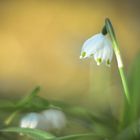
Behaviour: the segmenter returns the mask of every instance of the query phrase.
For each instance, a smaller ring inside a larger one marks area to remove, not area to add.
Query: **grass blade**
[[[24,128],[14,127],[10,127],[12,128],[7,128],[0,131],[3,132],[13,132],[21,134],[19,133],[21,133],[30,137],[34,139],[43,140],[52,140],[57,137],[55,137],[55,136],[47,132],[41,130],[28,128]]]

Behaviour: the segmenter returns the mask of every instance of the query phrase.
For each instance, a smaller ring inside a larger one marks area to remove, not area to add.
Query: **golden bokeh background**
[[[79,58],[81,47],[84,41],[96,33],[100,32],[104,24],[104,19],[109,16],[114,26],[123,57],[126,69],[127,71],[139,49],[140,25],[140,19],[139,15],[140,11],[140,7],[139,0],[116,0],[57,0],[30,0],[28,1],[0,0],[0,94],[1,98],[7,98],[12,99],[21,97],[33,89],[36,85],[40,85],[42,88],[40,95],[48,99],[60,100],[75,103],[79,103],[85,106],[91,105],[95,105],[99,107],[105,104],[117,106],[122,97],[121,92],[122,90],[119,76],[116,65],[115,57],[114,56],[111,69],[105,66],[97,67],[94,60],[87,60],[81,61]]]

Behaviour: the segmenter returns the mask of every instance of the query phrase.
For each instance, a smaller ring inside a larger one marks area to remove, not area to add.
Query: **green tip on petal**
[[[100,65],[102,61],[101,57],[100,59],[99,57],[97,60],[97,65]]]
[[[106,63],[108,64],[106,65],[110,65],[111,64],[109,58]]]
[[[86,52],[82,52],[82,57],[85,57],[86,56]]]
[[[100,63],[103,61],[101,60],[103,59],[99,58],[96,60]]]

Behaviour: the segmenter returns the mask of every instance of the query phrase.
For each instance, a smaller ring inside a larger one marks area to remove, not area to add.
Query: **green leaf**
[[[49,101],[38,96],[37,96],[33,98],[29,103],[24,105],[22,108],[22,112],[25,112],[23,111],[27,112],[34,111],[38,111],[43,110],[48,108],[50,104]]]
[[[86,138],[87,139],[89,137],[93,138],[91,139],[95,138],[98,139],[96,138],[100,138],[104,139],[106,137],[103,137],[103,136],[92,133],[85,133],[81,134],[75,134],[61,137],[59,137],[55,140],[68,140],[73,139],[71,140],[76,139]]]
[[[36,140],[52,140],[56,138],[55,136],[47,132],[41,130],[28,128],[24,128],[14,127],[10,127],[12,128],[8,128],[1,130],[0,131],[3,132],[13,132],[26,135]]]
[[[10,116],[6,118],[4,122],[5,122],[6,125],[9,125],[16,116],[17,115],[21,112],[19,111],[23,111],[22,110],[26,108],[24,107],[27,107],[31,109],[34,108],[34,107],[30,105],[33,101],[31,101],[35,99],[33,98],[37,98],[37,95],[40,90],[40,87],[37,86],[31,93],[31,94],[28,95],[21,100],[16,104],[15,105],[14,111]],[[38,105],[36,101],[35,103]]]
[[[129,113],[131,110],[131,122],[137,120],[139,118],[140,114],[140,100],[139,102],[140,98],[140,53],[135,59],[131,67],[131,69],[128,76],[129,87],[131,95],[132,103],[131,108],[129,108]]]
[[[43,101],[43,105],[45,101],[42,99],[37,99],[40,97],[37,97],[38,92],[39,94],[40,88],[38,85],[33,91],[22,99],[17,102],[17,101],[2,100],[1,98],[0,103],[0,110],[9,111],[13,111],[17,110],[21,109],[20,110],[25,107],[26,109],[26,107],[29,108],[29,107],[32,108],[34,107],[34,105],[37,106],[39,105],[37,103],[39,102],[39,104],[40,102],[39,107],[41,103],[41,106]],[[32,106],[33,104],[33,107]]]
[[[19,107],[21,107],[25,105],[31,101],[34,97],[36,97],[40,90],[40,87],[38,86],[31,92],[32,93],[26,96],[21,100],[17,103],[18,108]]]
[[[133,123],[124,129],[117,135],[110,140],[140,140],[140,134],[139,125],[139,121],[138,121],[134,123]]]
[[[1,98],[0,103],[0,110],[9,110],[7,111],[15,109],[16,107],[15,103],[11,101],[7,100],[2,100]]]
[[[140,115],[140,100],[139,102],[140,98],[140,53],[139,53],[134,60],[130,67],[128,75],[128,82],[130,94],[131,102],[132,103],[128,105],[127,102],[124,104],[124,108],[123,113],[124,111],[122,126],[122,128],[124,128],[128,126],[139,119]]]

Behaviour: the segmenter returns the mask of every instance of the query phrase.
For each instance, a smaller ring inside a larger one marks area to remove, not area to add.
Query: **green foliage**
[[[128,126],[135,122],[138,122],[138,120],[140,117],[140,100],[139,102],[140,96],[140,54],[138,54],[130,67],[130,69],[128,75],[128,82],[130,93],[131,100],[131,104],[128,105],[125,101],[125,110],[123,111],[124,115],[123,121],[123,125],[124,129],[126,127],[130,127]]]
[[[0,131],[3,132],[12,132],[17,133],[22,135],[26,135],[30,137],[35,140],[67,140],[76,139],[80,139],[84,137],[89,138],[87,137],[98,138],[103,139],[103,137],[99,135],[93,133],[89,133],[77,134],[70,135],[59,137],[57,137],[47,132],[41,130],[28,128],[10,127],[12,128],[7,128]]]
[[[132,124],[127,127],[119,133],[119,134],[115,136],[112,140],[139,140],[140,138],[139,124],[140,123],[136,122]]]
[[[10,101],[8,100],[4,100],[0,99],[0,110],[7,110],[8,111],[13,110],[11,111],[15,110],[16,107],[15,102]]]
[[[55,138],[55,136],[47,132],[46,132],[36,129],[25,128],[11,127],[12,128],[7,128],[0,131],[5,132],[15,132],[21,134],[23,134],[29,136],[34,139],[37,140],[51,140]]]
[[[123,139],[132,140],[139,140],[140,138],[140,130],[139,126],[140,112],[140,100],[139,102],[140,96],[140,53],[135,59],[130,67],[130,69],[128,75],[128,82],[130,93],[131,100],[131,104],[126,104],[128,103],[124,100],[125,103],[123,112],[121,113],[125,114],[123,116],[123,120],[121,125],[123,125],[121,130],[117,136],[112,140],[125,140]]]
[[[20,108],[25,106],[26,104],[30,103],[30,100],[31,102],[34,98],[35,97],[36,97],[40,90],[40,88],[38,85],[30,94],[26,96],[15,105]]]
[[[129,73],[129,77],[128,82],[129,80],[129,85],[131,96],[132,101],[131,112],[131,120],[133,121],[137,120],[140,116],[140,53],[135,59],[134,63],[132,64],[131,71]]]
[[[15,101],[3,100],[0,101],[0,109],[6,111],[12,111],[19,110],[26,111],[24,110],[29,111],[35,111],[46,108],[48,107],[49,103],[48,101],[38,96],[39,90],[40,92],[40,87],[37,86],[33,91],[22,99],[16,102]]]
[[[0,105],[0,108],[6,111],[12,111],[12,112],[8,118],[7,117],[5,121],[5,125],[9,125],[15,118],[18,118],[16,116],[22,113],[27,112],[40,111],[49,108],[49,107],[54,108],[62,108],[63,110],[69,117],[74,119],[75,120],[79,120],[84,123],[82,123],[81,127],[85,127],[86,126],[82,124],[86,124],[87,129],[92,133],[80,133],[82,134],[77,133],[60,137],[55,137],[49,133],[40,130],[25,128],[12,127],[6,128],[3,125],[4,129],[1,129],[2,134],[3,133],[10,132],[22,133],[23,134],[39,140],[48,139],[56,139],[60,140],[71,139],[87,139],[87,138],[91,139],[93,138],[98,139],[102,139],[108,136],[110,134],[106,134],[106,131],[104,134],[101,132],[107,128],[106,125],[107,124],[101,123],[105,121],[106,120],[104,120],[94,113],[89,111],[88,110],[81,107],[80,107],[69,105],[65,103],[56,101],[52,101],[48,102],[49,101],[45,99],[40,97],[37,95],[39,92],[40,88],[38,87],[36,87],[31,93],[24,98],[17,102],[15,102],[3,101],[3,104]],[[93,133],[93,129],[96,130],[97,133],[95,134]],[[93,125],[93,124],[96,124],[94,128]]]
[[[36,111],[47,108],[49,104],[48,104],[47,100],[45,100],[37,96],[38,92],[39,94],[40,89],[41,88],[37,86],[30,94],[26,96],[22,99],[19,101],[15,103],[9,102],[9,104],[3,104],[0,108],[3,109],[13,110],[12,114],[4,121],[6,125],[9,125],[11,122],[16,116],[17,115],[21,112],[27,111],[25,112],[32,111]]]
[[[120,130],[120,123],[112,113],[111,110],[106,111],[103,113],[97,113],[84,108],[67,104],[63,102],[57,101],[49,101],[45,99],[38,96],[39,90],[40,92],[40,87],[36,87],[31,93],[19,101],[18,102],[14,101],[1,100],[0,105],[0,110],[8,111],[12,112],[8,118],[6,118],[5,122],[9,125],[16,117],[17,116],[23,113],[30,112],[36,112],[41,111],[45,109],[52,108],[60,108],[67,114],[68,118],[74,120],[76,123],[81,122],[79,123],[81,127],[85,127],[88,132],[87,134],[86,130],[84,133],[75,132],[74,134],[67,134],[64,136],[57,136],[57,137],[45,131],[41,130],[25,128],[11,127],[7,128],[6,125],[3,125],[3,129],[2,127],[0,131],[2,137],[0,139],[5,140],[4,136],[5,137],[7,133],[9,133],[14,132],[19,134],[21,133],[30,137],[33,139],[38,140],[71,140],[75,139],[84,140],[102,140],[106,139],[111,140],[139,140],[140,136],[139,126],[140,108],[140,101],[139,103],[140,95],[140,55],[138,55],[133,63],[129,72],[128,78],[128,82],[131,95],[131,101],[132,99],[131,105],[125,104],[125,109],[123,113],[125,114],[123,120],[125,122],[120,122],[126,124]]]

